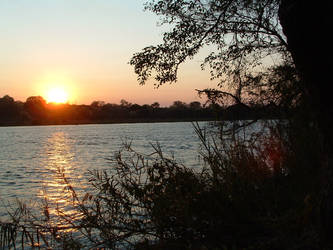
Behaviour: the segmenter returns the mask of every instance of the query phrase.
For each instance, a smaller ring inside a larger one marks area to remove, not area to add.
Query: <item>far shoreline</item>
[[[153,119],[155,120],[149,119],[138,119],[122,120],[106,121],[94,122],[90,121],[70,122],[56,123],[34,124],[33,123],[29,124],[0,124],[1,129],[2,128],[9,127],[18,127],[39,126],[56,126],[77,125],[93,125],[114,124],[125,124],[146,123],[167,123],[188,122],[208,122],[217,121],[217,119],[212,119],[214,118],[208,119],[188,119],[184,118],[186,119]]]

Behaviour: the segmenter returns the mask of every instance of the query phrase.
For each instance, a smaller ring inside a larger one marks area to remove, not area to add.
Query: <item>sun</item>
[[[48,90],[46,96],[46,101],[50,103],[56,103],[60,104],[61,103],[65,103],[69,101],[69,97],[67,91],[66,93],[65,89],[59,87],[55,87]]]

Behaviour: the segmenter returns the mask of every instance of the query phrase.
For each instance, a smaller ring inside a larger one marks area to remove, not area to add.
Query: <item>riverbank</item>
[[[205,118],[194,119],[189,118],[186,118],[182,119],[121,119],[106,121],[75,121],[77,122],[70,121],[66,122],[44,123],[14,123],[0,124],[0,127],[7,127],[34,126],[45,126],[64,125],[88,125],[109,124],[115,124],[136,123],[165,123],[186,122],[191,122],[212,121],[216,121],[216,119],[212,118],[209,119]]]

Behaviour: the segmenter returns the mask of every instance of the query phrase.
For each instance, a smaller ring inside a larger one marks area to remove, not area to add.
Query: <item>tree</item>
[[[258,65],[262,64],[270,56],[275,56],[281,63],[290,62],[290,56],[287,50],[288,45],[279,23],[278,10],[279,0],[248,1],[242,0],[218,1],[214,0],[207,1],[187,0],[179,1],[173,0],[166,0],[162,1],[151,1],[147,3],[146,8],[163,17],[161,22],[172,24],[174,28],[169,32],[164,33],[163,43],[156,46],[145,47],[142,52],[134,54],[130,62],[138,76],[139,83],[143,85],[154,72],[157,87],[167,82],[176,82],[179,65],[195,55],[203,46],[208,45],[214,47],[216,51],[208,55],[202,64],[202,68],[208,65],[211,70],[211,77],[219,79],[220,88],[226,83],[230,84],[232,81],[240,90],[246,83],[246,79],[253,76],[254,70],[258,71]]]
[[[331,100],[331,92],[327,90],[332,84],[332,79],[329,73],[331,69],[331,62],[327,60],[330,55],[327,32],[330,28],[330,8],[327,1],[321,1],[315,4],[308,1],[302,1],[292,0],[290,1],[282,0],[279,11],[279,15],[283,30],[288,39],[288,48],[301,78],[305,89],[304,94],[308,104],[312,106],[312,111],[314,116],[314,120],[317,120],[324,137],[327,153],[333,155],[333,135],[332,131],[333,123],[333,104]],[[313,33],[320,34],[320,36],[313,36]],[[320,13],[320,18],[315,15]]]
[[[129,102],[123,99],[120,100],[120,105],[123,107],[129,108],[132,104]]]
[[[25,109],[31,117],[31,120],[35,123],[40,124],[44,122],[45,122],[46,116],[47,118],[46,101],[40,96],[30,96],[32,97],[28,97],[24,105]]]
[[[0,103],[14,104],[12,103],[14,103],[14,99],[8,95],[6,95],[1,98],[0,99]]]
[[[333,105],[330,99],[331,92],[327,90],[332,81],[328,74],[331,64],[326,60],[329,45],[325,36],[330,28],[328,1],[316,3],[310,1],[290,0],[157,0],[152,0],[147,3],[145,8],[161,16],[162,23],[167,23],[172,27],[171,31],[163,33],[163,43],[156,46],[148,46],[138,53],[134,54],[130,62],[138,76],[139,84],[145,84],[148,78],[152,76],[156,79],[156,87],[168,82],[176,82],[179,65],[195,55],[204,46],[210,45],[217,51],[207,55],[202,64],[202,68],[209,65],[211,73],[211,78],[219,79],[219,87],[223,87],[227,84],[235,87],[234,97],[242,102],[242,92],[258,95],[262,90],[273,89],[281,86],[281,82],[272,86],[272,78],[266,77],[269,72],[276,76],[277,70],[292,70],[291,78],[292,82],[284,92],[293,92],[288,98],[288,104],[293,103],[301,94],[314,116],[312,120],[317,120],[325,141],[326,148],[333,152],[333,134],[330,130],[333,126]],[[269,71],[266,63],[269,57],[275,58]],[[321,34],[320,38],[312,34]],[[320,13],[320,17],[315,16]]]
[[[330,86],[332,86],[332,78],[330,75],[331,65],[330,58],[332,53],[330,47],[328,35],[327,31],[331,29],[330,12],[331,9],[327,1],[320,1],[315,3],[307,1],[288,0],[281,0],[279,15],[283,30],[288,39],[288,48],[291,53],[292,57],[304,86],[304,94],[311,115],[310,119],[312,123],[317,125],[319,129],[319,135],[322,139],[322,162],[317,164],[322,168],[322,175],[325,180],[321,186],[320,198],[321,202],[320,209],[322,230],[326,239],[333,246],[331,232],[333,225],[333,202],[333,186],[332,188],[333,178],[333,104],[331,98]],[[313,36],[313,34],[320,34],[320,36]]]
[[[187,108],[187,104],[184,102],[177,100],[178,101],[174,101],[172,105],[169,107],[173,108],[178,109],[183,109]]]
[[[153,109],[157,109],[160,108],[160,103],[159,102],[155,102],[151,104],[151,106]]]
[[[0,122],[5,122],[3,123],[10,122],[15,122],[20,118],[19,116],[20,110],[17,104],[12,97],[6,95],[1,98],[0,99]]]
[[[93,101],[90,106],[93,107],[97,107],[95,108],[100,107],[101,107],[105,105],[105,102],[103,101]]]
[[[149,77],[155,77],[157,87],[167,82],[176,82],[179,65],[197,54],[203,46],[210,46],[216,50],[206,56],[202,64],[202,68],[209,66],[212,79],[219,79],[218,87],[224,87],[231,84],[234,88],[233,94],[222,91],[216,92],[219,98],[231,97],[237,103],[244,103],[244,96],[257,96],[261,102],[262,93],[277,93],[279,97],[278,101],[290,105],[301,102],[306,111],[303,115],[303,125],[315,124],[312,128],[318,127],[318,134],[322,141],[322,161],[314,163],[325,170],[321,175],[326,176],[326,184],[322,188],[322,214],[326,233],[333,225],[333,219],[331,215],[333,211],[333,188],[331,184],[333,180],[333,150],[333,105],[329,88],[332,83],[332,78],[328,75],[331,67],[328,33],[330,29],[330,9],[328,0],[318,2],[297,0],[151,0],[146,5],[146,9],[151,11],[162,17],[162,23],[168,24],[172,27],[171,31],[164,33],[162,43],[156,46],[150,46],[133,55],[130,64],[134,66],[140,84],[145,84]],[[267,58],[274,58],[269,68]],[[268,102],[272,102],[273,96],[266,96]],[[274,75],[280,77],[276,82]],[[245,100],[253,103],[253,99]],[[287,95],[282,93],[293,93]]]
[[[194,101],[190,103],[189,106],[191,109],[197,110],[201,108],[201,103],[197,101]]]

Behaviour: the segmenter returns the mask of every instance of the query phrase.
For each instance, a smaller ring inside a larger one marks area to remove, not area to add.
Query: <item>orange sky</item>
[[[152,81],[144,86],[139,86],[132,68],[128,63],[133,53],[140,51],[143,47],[156,44],[161,41],[161,34],[165,28],[156,26],[158,18],[151,13],[142,11],[144,0],[138,0],[100,0],[96,1],[84,0],[1,0],[0,5],[0,96],[7,94],[18,100],[25,101],[27,97],[35,95],[46,97],[47,92],[50,88],[59,86],[65,89],[68,93],[70,103],[83,104],[89,104],[93,101],[98,100],[117,104],[121,99],[140,104],[150,104],[157,101],[163,106],[170,105],[175,99],[187,102],[199,100],[194,89],[199,89],[217,86],[209,81],[209,74],[200,70],[200,55],[180,69],[179,81],[175,84],[162,86],[158,89],[154,89]]]

